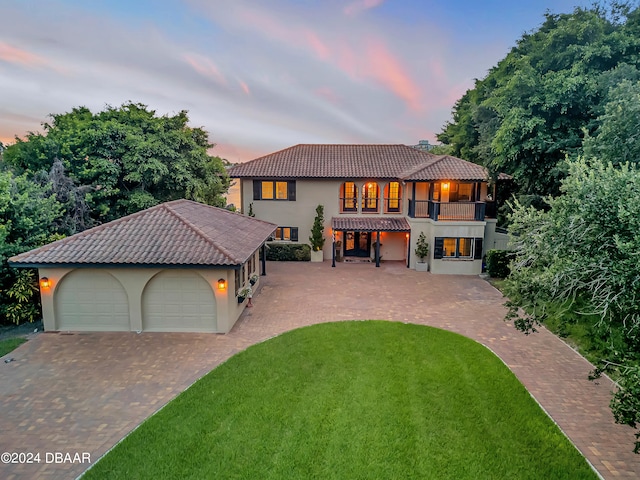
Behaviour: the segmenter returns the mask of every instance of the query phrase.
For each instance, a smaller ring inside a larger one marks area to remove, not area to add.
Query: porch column
[[[261,260],[262,266],[262,270],[261,275],[264,276],[266,275],[266,243],[263,243],[261,248],[262,250],[262,262]]]
[[[334,267],[335,269],[336,263],[336,248],[335,231],[332,231],[332,267]]]
[[[410,264],[411,246],[411,234],[410,232],[406,235],[407,241],[407,262],[406,267],[409,268],[410,268]]]
[[[376,267],[380,267],[380,231],[377,231],[376,249],[375,253],[376,261]]]

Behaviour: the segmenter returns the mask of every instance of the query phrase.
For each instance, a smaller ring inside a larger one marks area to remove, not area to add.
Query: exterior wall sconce
[[[226,280],[221,278],[217,282],[217,286],[218,290],[225,290],[226,286]]]
[[[42,289],[48,289],[51,285],[50,280],[47,278],[49,277],[42,277],[39,282],[41,290]]]
[[[450,186],[449,182],[444,182],[442,185],[442,189],[446,191],[447,190],[449,190],[449,186]]]

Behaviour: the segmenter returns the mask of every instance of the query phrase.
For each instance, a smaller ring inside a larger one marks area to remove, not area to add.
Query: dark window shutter
[[[288,200],[291,201],[296,201],[296,182],[297,181],[293,180],[292,181],[288,181]]]
[[[290,230],[290,237],[291,241],[297,242],[298,240],[298,228],[296,227],[291,227]]]
[[[253,180],[253,200],[260,200],[261,198],[261,181],[259,180]]]
[[[474,259],[477,260],[482,259],[483,242],[483,238],[475,238],[475,244]]]
[[[442,259],[443,257],[444,243],[444,237],[436,237],[434,240],[434,259]]]

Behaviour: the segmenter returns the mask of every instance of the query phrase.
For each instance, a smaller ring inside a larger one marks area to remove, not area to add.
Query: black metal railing
[[[357,198],[353,197],[341,197],[340,200],[340,211],[341,213],[348,212],[357,212]]]
[[[426,200],[410,200],[409,205],[409,216],[413,218],[430,218],[436,221],[483,221],[485,217],[485,213],[486,206],[484,202],[438,202]]]

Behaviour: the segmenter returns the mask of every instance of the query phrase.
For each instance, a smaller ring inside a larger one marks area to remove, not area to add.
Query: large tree
[[[640,426],[640,261],[640,170],[625,163],[617,167],[594,160],[580,159],[570,163],[568,175],[562,184],[560,197],[547,199],[549,210],[545,211],[517,204],[511,216],[510,232],[516,255],[504,290],[508,298],[509,318],[514,319],[516,327],[526,332],[534,331],[537,326],[558,315],[565,322],[575,322],[578,317],[582,318],[593,341],[599,341],[605,358],[603,367],[614,367],[622,385],[611,402],[616,420],[634,427]],[[640,451],[640,434],[638,432],[635,452]]]
[[[612,3],[608,11],[604,7],[577,8],[570,14],[545,13],[545,21],[537,31],[523,35],[508,55],[455,104],[452,121],[446,124],[438,139],[452,147],[455,154],[484,165],[492,172],[500,171],[513,175],[521,196],[541,198],[548,194],[557,194],[561,180],[566,173],[565,158],[581,155],[584,135],[594,133],[599,125],[598,117],[603,113],[603,104],[608,100],[608,90],[627,78],[635,79],[640,63],[640,10],[631,8],[628,4]],[[622,64],[625,68],[616,70]]]
[[[26,174],[15,176],[11,172],[0,170],[0,231],[0,323],[18,323],[35,320],[39,315],[39,300],[35,283],[35,274],[31,271],[17,271],[8,267],[7,259],[12,256],[39,246],[59,238],[53,226],[62,215],[62,207],[56,199],[49,185],[41,185],[28,179]]]
[[[101,222],[109,221],[165,201],[181,198],[186,198],[217,206],[225,206],[223,195],[229,187],[229,179],[222,159],[208,154],[208,149],[213,148],[204,129],[189,126],[187,112],[183,111],[175,115],[158,116],[143,104],[127,103],[118,108],[110,107],[96,114],[84,107],[74,108],[71,112],[52,115],[50,123],[44,123],[44,133],[29,133],[25,139],[16,138],[16,143],[5,149],[4,161],[19,171],[24,171],[31,175],[50,171],[56,159],[60,160],[69,178],[78,186],[85,187],[83,194],[94,221]]]

